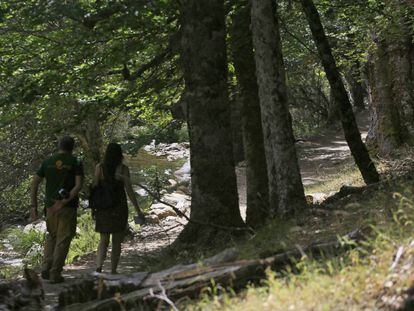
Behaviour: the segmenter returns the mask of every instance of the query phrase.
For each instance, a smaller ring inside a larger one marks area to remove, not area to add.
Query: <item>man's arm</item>
[[[82,187],[83,180],[83,176],[81,175],[76,175],[75,178],[75,185],[71,190],[67,199],[62,200],[62,203],[65,205],[75,198],[79,193]]]
[[[43,179],[43,178],[39,176],[36,174],[33,178],[31,186],[31,200],[30,217],[30,221],[32,222],[38,219],[38,202],[37,198],[39,186]]]

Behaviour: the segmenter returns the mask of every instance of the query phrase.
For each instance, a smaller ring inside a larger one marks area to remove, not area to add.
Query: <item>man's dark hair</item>
[[[63,136],[59,141],[58,146],[60,150],[68,152],[72,152],[74,148],[75,141],[74,140],[71,136]]]

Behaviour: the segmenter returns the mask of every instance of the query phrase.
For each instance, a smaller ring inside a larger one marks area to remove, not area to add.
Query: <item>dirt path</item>
[[[340,169],[346,163],[354,163],[343,133],[341,129],[329,129],[320,135],[308,138],[297,143],[297,148],[303,184],[307,188],[320,184],[329,180],[334,176],[338,174]],[[242,163],[237,169],[240,209],[243,219],[245,219],[246,209],[246,179],[245,168]],[[367,112],[357,115],[357,122],[364,142],[369,128],[369,116]]]
[[[321,135],[307,139],[308,140],[298,142],[298,151],[300,162],[301,173],[304,186],[313,186],[325,181],[334,175],[338,173],[338,168],[345,162],[353,162],[350,151],[344,137],[343,131],[335,130],[329,130]],[[362,137],[365,142],[369,126],[368,116],[365,112],[357,117],[357,119]]]
[[[324,181],[338,172],[338,166],[347,161],[352,161],[349,150],[341,132],[337,131],[331,130],[318,137],[314,137],[298,143],[298,151],[303,181],[305,186],[312,186]],[[171,223],[171,221],[166,225],[152,225],[144,226],[142,230],[131,240],[125,243],[124,242],[119,269],[120,276],[133,272],[146,270],[145,265],[149,259],[156,255],[161,250],[174,241],[182,228],[178,223]],[[93,273],[95,269],[95,254],[91,253],[75,263],[66,267],[63,274],[66,279],[66,283],[55,285],[51,285],[46,281],[44,285],[46,296],[46,301],[47,309],[52,309],[57,304],[59,293],[67,286]],[[246,203],[246,194],[245,167],[242,165],[237,168],[238,185],[240,196],[240,207],[243,218],[245,217]],[[362,134],[365,139],[368,128],[367,123],[367,115],[365,114],[358,117]],[[109,271],[109,262],[110,254],[103,271]]]
[[[130,240],[123,244],[121,257],[118,270],[119,274],[110,278],[116,279],[130,273],[145,270],[145,266],[149,259],[156,256],[159,251],[173,242],[181,230],[181,226],[171,230],[167,227],[161,227],[157,225],[155,226],[146,226]],[[58,302],[58,294],[67,287],[83,278],[87,278],[92,274],[96,274],[95,257],[95,252],[82,257],[82,259],[77,261],[73,264],[65,266],[63,274],[65,278],[65,282],[60,284],[51,284],[47,281],[44,282],[45,300],[46,310],[52,310]],[[103,269],[103,275],[106,271],[110,271],[110,255],[109,253]]]

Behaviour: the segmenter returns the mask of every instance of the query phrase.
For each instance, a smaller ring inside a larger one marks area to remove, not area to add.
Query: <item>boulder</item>
[[[169,179],[168,181],[170,185],[169,187],[172,188],[176,187],[178,183],[177,181],[173,179]]]
[[[167,218],[168,216],[172,216],[176,217],[177,215],[175,211],[170,207],[167,207],[163,209],[156,209],[152,211],[160,220]]]
[[[27,233],[32,230],[38,231],[42,233],[44,233],[47,231],[46,222],[44,221],[39,221],[28,224],[24,227],[23,232],[26,233]]]
[[[153,141],[150,145],[144,146],[143,149],[150,154],[154,155],[158,157],[166,157],[168,161],[173,161],[184,158],[188,158],[190,154],[189,153],[189,149],[188,144],[182,143],[176,143],[168,144],[162,143],[155,145],[155,141]]]
[[[319,204],[326,200],[326,198],[329,196],[325,193],[317,192],[319,193],[312,193],[306,196],[308,203],[313,204]]]
[[[157,215],[153,214],[150,214],[145,216],[145,220],[146,224],[159,224],[160,222],[160,220]]]
[[[150,208],[151,210],[152,211],[157,210],[161,210],[169,207],[169,206],[162,203],[156,203],[152,204]]]
[[[174,172],[174,174],[177,179],[179,183],[186,183],[190,182],[191,178],[191,169],[190,160],[187,160],[182,167]]]
[[[177,218],[173,216],[169,216],[165,218],[164,221],[164,222],[171,223],[175,224],[177,220]]]
[[[135,193],[142,197],[144,197],[148,196],[148,195],[147,191],[141,188],[139,188],[135,190]]]

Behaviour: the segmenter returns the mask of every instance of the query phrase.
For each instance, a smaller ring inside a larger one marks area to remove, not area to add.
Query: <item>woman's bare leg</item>
[[[100,240],[97,252],[97,271],[101,271],[107,254],[108,244],[109,246],[110,234],[108,233],[100,233]]]
[[[125,233],[123,232],[119,232],[121,233],[113,233],[112,236],[112,244],[111,263],[111,273],[113,274],[117,273],[117,267],[118,265],[121,252],[121,245],[124,238]]]

